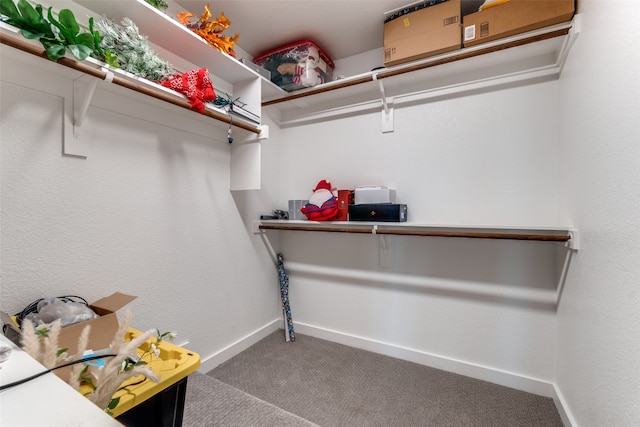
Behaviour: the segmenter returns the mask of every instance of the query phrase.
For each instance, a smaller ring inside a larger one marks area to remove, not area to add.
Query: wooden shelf
[[[41,44],[35,40],[24,39],[17,28],[0,22],[0,39],[2,58],[24,63],[33,68],[50,70],[73,82],[71,89],[64,97],[64,108],[70,112],[65,115],[62,149],[63,154],[79,157],[86,157],[90,141],[77,137],[76,130],[81,126],[82,118],[86,113],[93,94],[93,89],[75,91],[76,87],[85,86],[95,88],[98,81],[102,90],[114,92],[123,97],[130,97],[168,109],[178,107],[188,110],[195,116],[202,117],[206,124],[215,123],[224,134],[226,142],[226,132],[229,125],[247,132],[241,132],[231,148],[230,190],[251,190],[260,188],[260,144],[252,143],[268,137],[268,127],[255,124],[237,117],[230,118],[226,112],[210,104],[206,104],[204,115],[194,111],[185,96],[158,84],[138,77],[89,58],[83,61],[78,61],[69,55],[54,62],[48,59]],[[260,100],[260,82],[257,74],[253,80],[239,82],[234,86],[239,92]],[[80,104],[87,107],[81,112],[77,109]],[[76,103],[76,94],[82,102]]]
[[[427,102],[431,99],[441,99],[459,95],[466,92],[484,90],[559,78],[564,61],[577,34],[576,16],[574,21],[479,45],[405,64],[349,77],[291,93],[281,90],[280,94],[273,96],[263,92],[263,108],[283,127],[300,125],[313,121],[324,120],[354,113],[379,109],[385,101],[397,106],[403,103]]]
[[[288,231],[323,232],[389,235],[435,237],[473,238],[486,239],[515,240],[540,241],[566,243],[575,250],[575,238],[577,231],[569,227],[490,226],[472,225],[450,225],[409,223],[367,222],[331,221],[325,222],[288,220],[263,220],[257,226],[258,230],[263,231],[271,230]]]
[[[118,23],[127,16],[138,26],[140,33],[145,35],[152,42],[196,65],[208,69],[211,73],[232,84],[257,78],[259,75],[234,58],[212,47],[202,38],[171,17],[142,0],[120,0],[116,1],[102,0],[72,0],[76,3],[92,11],[97,14],[96,18],[102,15]]]
[[[193,111],[192,107],[184,95],[147,80],[135,76],[118,69],[112,68],[91,58],[82,61],[78,61],[67,56],[58,60],[57,64],[80,72],[95,77],[100,80],[106,80],[108,71],[113,74],[112,83],[153,98]],[[0,44],[6,45],[45,60],[50,61],[40,43],[34,40],[26,39],[19,34],[19,30],[4,23],[0,23]],[[232,121],[225,112],[207,104],[204,115],[226,123],[232,122],[232,125],[256,134],[260,134],[261,128],[236,118]]]
[[[222,80],[222,86],[231,85],[230,94],[234,99],[238,98],[246,104],[245,108],[260,117],[261,113],[261,79],[258,74],[234,58],[210,46],[205,40],[165,13],[152,6],[143,0],[120,0],[116,1],[102,0],[72,0],[77,4],[95,13],[95,17],[104,16],[118,23],[127,16],[138,26],[140,33],[146,36],[150,42],[167,52],[180,59],[199,68],[207,68],[216,87],[216,79]],[[172,9],[180,9],[172,0],[168,0]]]

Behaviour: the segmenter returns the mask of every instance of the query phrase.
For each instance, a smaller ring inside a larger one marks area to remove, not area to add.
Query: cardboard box
[[[444,2],[402,15],[384,24],[384,66],[391,66],[424,58],[438,54],[456,50],[461,48],[461,0],[448,0]]]
[[[119,321],[115,312],[137,298],[136,297],[116,292],[89,305],[99,316],[98,318],[63,327],[60,334],[58,343],[60,348],[69,348],[69,354],[76,354],[78,339],[85,326],[91,325],[89,337],[88,349],[96,351],[106,348],[110,345],[119,326]],[[14,341],[19,340],[21,331],[16,323],[6,313],[2,313],[3,327],[6,336]],[[56,373],[63,378],[66,370],[57,370]]]
[[[561,23],[571,20],[575,12],[575,0],[511,0],[467,15],[463,19],[463,43],[465,47],[471,46]]]

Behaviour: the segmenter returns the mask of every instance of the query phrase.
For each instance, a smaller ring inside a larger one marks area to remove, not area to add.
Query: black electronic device
[[[384,222],[407,222],[407,204],[398,204],[384,203],[382,204],[349,204],[349,221],[361,221]]]

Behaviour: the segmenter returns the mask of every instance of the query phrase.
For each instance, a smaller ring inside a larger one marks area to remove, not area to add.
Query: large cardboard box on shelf
[[[392,66],[459,49],[461,48],[461,0],[447,0],[409,13],[398,16],[384,24],[384,66]]]
[[[571,20],[575,12],[575,0],[510,0],[505,2],[498,2],[494,5],[474,13],[469,14],[463,17],[463,45],[467,47],[503,38],[561,23]]]
[[[87,325],[91,326],[89,337],[88,348],[95,352],[107,348],[112,341],[119,327],[119,323],[116,312],[123,307],[135,299],[137,297],[116,292],[111,295],[100,299],[89,305],[99,317],[86,321],[63,327],[59,336],[58,344],[59,348],[68,348],[69,354],[75,354],[77,350],[78,339],[83,330]],[[3,329],[6,336],[16,342],[20,337],[21,331],[16,323],[6,313],[2,313]],[[56,373],[65,380],[64,376],[69,370],[57,370]]]

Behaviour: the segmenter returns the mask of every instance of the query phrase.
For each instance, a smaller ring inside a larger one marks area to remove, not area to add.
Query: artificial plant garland
[[[158,57],[155,51],[149,46],[147,37],[140,34],[137,26],[131,19],[124,17],[120,25],[108,19],[102,19],[96,22],[95,26],[102,35],[101,46],[104,50],[108,50],[114,52],[117,56],[122,69],[135,75],[151,81],[158,82],[166,79],[176,74],[176,72],[170,64]]]
[[[147,3],[160,10],[164,12],[168,8],[168,4],[166,1],[162,0],[145,0]]]

